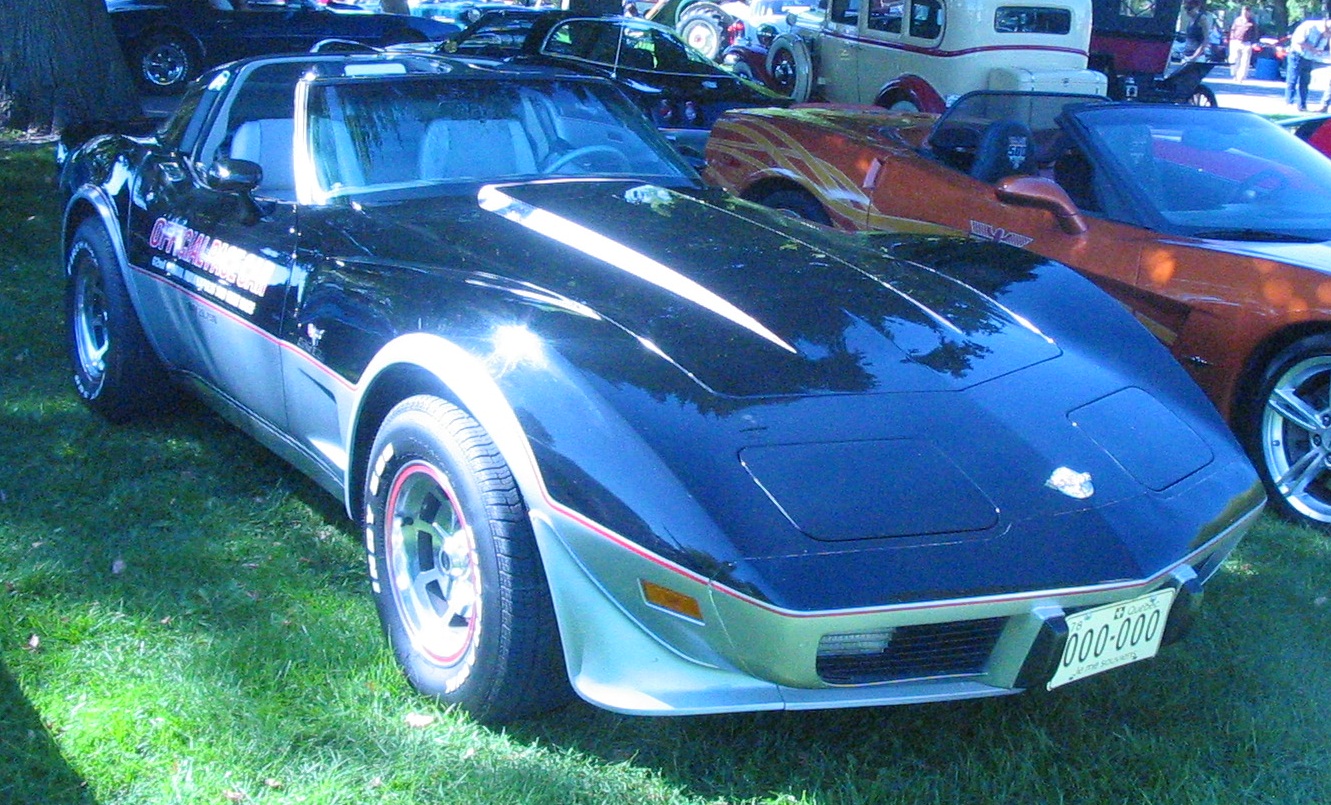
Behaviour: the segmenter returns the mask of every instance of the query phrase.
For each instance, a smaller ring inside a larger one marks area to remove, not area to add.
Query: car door
[[[822,35],[817,38],[816,68],[818,84],[827,101],[857,103],[862,102],[857,89],[860,60],[865,46],[857,41],[862,0],[831,0]]]
[[[188,154],[177,148],[149,152],[137,175],[125,247],[136,272],[141,315],[160,352],[172,367],[193,377],[247,413],[281,429],[285,421],[278,339],[296,238],[297,206],[282,190],[281,163],[284,153],[290,171],[290,112],[279,118],[280,108],[266,111],[275,117],[239,119],[259,112],[232,87]],[[207,177],[208,168],[220,157],[252,159],[271,172],[252,196],[214,188]]]

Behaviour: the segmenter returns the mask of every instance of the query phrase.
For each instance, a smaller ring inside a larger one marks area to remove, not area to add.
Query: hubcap
[[[772,75],[774,82],[784,94],[789,94],[793,91],[796,75],[796,69],[792,58],[783,54],[774,61],[772,69]]]
[[[413,645],[440,665],[468,664],[479,628],[481,605],[479,574],[474,538],[459,509],[446,478],[435,468],[422,462],[410,462],[397,473],[387,501],[386,547],[385,554],[389,579],[403,624]]]
[[[185,73],[189,59],[180,46],[173,43],[157,46],[143,56],[143,71],[148,80],[158,86],[166,87],[178,83],[186,78]]]
[[[714,57],[717,50],[718,41],[714,31],[705,24],[694,24],[689,27],[686,42],[696,50],[709,57]]]
[[[1267,401],[1261,424],[1262,443],[1265,463],[1277,489],[1292,508],[1311,519],[1331,523],[1331,360],[1331,356],[1317,356],[1298,362],[1280,377]]]
[[[74,345],[81,370],[88,382],[94,387],[100,387],[106,372],[106,357],[110,344],[107,322],[106,299],[96,269],[84,258],[76,270],[74,290],[72,325]]]

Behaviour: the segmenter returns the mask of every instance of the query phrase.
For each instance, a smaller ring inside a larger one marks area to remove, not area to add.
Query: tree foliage
[[[95,120],[127,120],[141,113],[134,84],[112,31],[104,0],[0,0],[0,126],[41,132],[55,131],[73,124]]]

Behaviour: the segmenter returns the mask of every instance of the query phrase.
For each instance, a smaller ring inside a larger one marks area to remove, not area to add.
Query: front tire
[[[1272,360],[1262,378],[1256,395],[1246,408],[1243,436],[1276,511],[1288,519],[1331,531],[1331,335],[1315,335],[1288,346]]]
[[[445,400],[424,395],[408,398],[393,408],[384,420],[372,449],[365,490],[365,525],[372,590],[387,639],[411,684],[423,693],[461,707],[482,723],[502,723],[564,704],[570,693],[549,592],[526,510],[511,473],[495,445],[475,419]]]
[[[65,299],[67,335],[76,391],[92,410],[112,422],[121,422],[159,410],[170,399],[169,382],[143,331],[129,296],[107,230],[98,220],[90,219],[79,225],[68,251],[66,261],[67,274]]]

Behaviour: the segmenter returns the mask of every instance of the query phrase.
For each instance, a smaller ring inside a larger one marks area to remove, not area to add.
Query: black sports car
[[[244,57],[275,53],[308,51],[319,41],[332,38],[349,40],[376,47],[409,42],[440,41],[460,30],[458,25],[400,15],[371,13],[350,8],[343,14],[311,0],[106,0],[114,31],[131,71],[143,89],[151,92],[176,93],[207,67]]]
[[[668,130],[707,131],[722,113],[734,108],[788,106],[791,100],[722,68],[686,44],[673,29],[636,17],[591,17],[558,10],[519,8],[490,10],[445,43],[446,50],[457,55],[502,58],[517,63],[557,67],[612,79],[662,128]]]
[[[272,57],[235,63],[196,82],[155,137],[99,136],[69,154],[62,165],[70,347],[78,392],[112,421],[145,414],[169,403],[174,377],[338,497],[364,530],[370,583],[390,644],[416,687],[495,722],[554,706],[571,690],[617,712],[664,714],[855,706],[988,696],[1059,685],[1148,656],[1187,630],[1211,576],[1264,505],[1262,485],[1213,408],[1158,342],[1109,298],[1067,268],[1021,250],[946,236],[838,233],[706,188],[614,84],[595,77],[425,56],[362,53]]]

